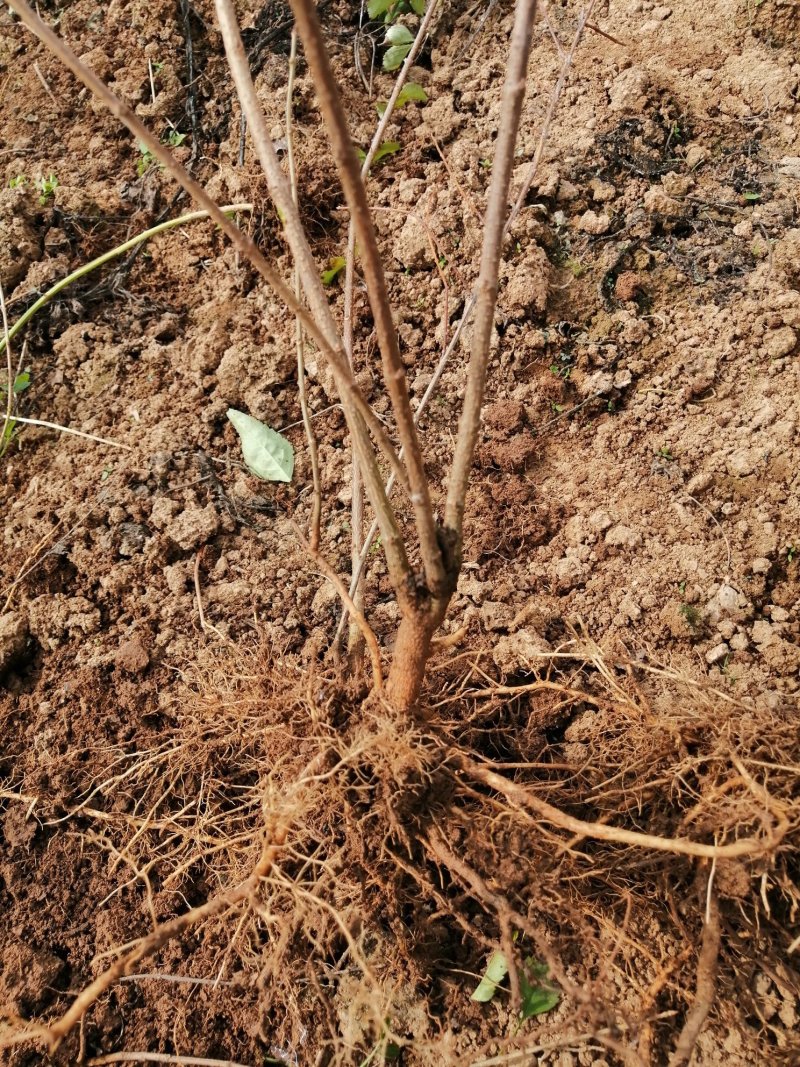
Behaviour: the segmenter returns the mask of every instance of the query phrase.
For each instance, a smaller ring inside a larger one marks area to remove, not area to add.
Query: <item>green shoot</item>
[[[342,257],[334,257],[329,260],[330,268],[321,274],[323,285],[330,286],[335,281],[346,266],[346,260]]]
[[[39,201],[40,205],[45,205],[49,199],[53,197],[56,189],[59,184],[57,177],[51,173],[47,178],[41,177],[36,181],[36,187],[40,192]]]
[[[424,14],[426,6],[426,0],[369,0],[367,7],[369,18],[373,20],[383,19],[386,24],[393,22],[401,14],[412,12],[420,16]]]
[[[560,992],[548,977],[549,967],[527,955],[518,973],[522,1002],[519,1020],[520,1024],[530,1018],[549,1011],[557,1005],[560,999]],[[495,951],[490,957],[483,978],[469,999],[479,1003],[486,1003],[491,1001],[509,971],[508,960],[503,952]]]
[[[29,183],[29,181],[25,174],[21,174],[9,179],[8,185],[10,189],[25,188]]]

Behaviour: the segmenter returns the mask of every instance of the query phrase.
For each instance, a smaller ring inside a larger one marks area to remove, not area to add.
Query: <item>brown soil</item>
[[[468,634],[438,654],[429,678],[425,729],[395,721],[323,660],[338,616],[337,598],[299,548],[291,521],[306,517],[310,473],[296,394],[293,321],[206,223],[181,227],[71,286],[34,319],[13,354],[32,375],[19,412],[132,445],[130,452],[26,427],[0,462],[4,522],[0,572],[0,1004],[7,1036],[59,1016],[118,948],[250,874],[267,817],[291,826],[287,845],[254,907],[191,929],[104,996],[53,1055],[31,1040],[0,1051],[8,1067],[76,1063],[119,1050],[294,1064],[389,1062],[395,1042],[407,1067],[448,1063],[666,1064],[694,998],[710,867],[688,857],[586,839],[535,821],[459,768],[462,755],[480,756],[579,819],[714,844],[784,831],[768,855],[717,862],[712,873],[721,927],[716,1001],[693,1054],[695,1065],[798,1064],[800,890],[796,846],[800,669],[800,65],[797,4],[611,0],[580,47],[538,177],[507,243],[484,429],[470,493],[466,563],[444,632]],[[447,4],[415,75],[430,102],[401,109],[386,136],[402,145],[370,182],[413,398],[422,396],[475,277],[510,18],[509,4],[481,2],[464,14]],[[0,273],[12,323],[54,280],[188,204],[101,108],[1,8],[0,19]],[[187,134],[176,153],[223,203],[254,200],[250,232],[290,271],[250,146],[240,164],[240,121],[209,0],[40,4],[68,43],[161,135]],[[303,64],[295,95],[301,199],[319,262],[343,253],[347,218]],[[310,389],[326,489],[322,548],[340,574],[350,567],[350,460],[344,421],[314,364]],[[489,952],[514,937],[524,955],[547,957],[564,993],[557,1008],[520,1026],[506,992],[484,1006],[468,999]],[[282,3],[238,4],[273,137],[283,137],[289,27]],[[290,486],[266,485],[247,474],[225,410],[233,405],[286,430],[298,457]],[[369,143],[376,112],[352,64],[359,5],[327,4],[324,19],[358,144]],[[421,423],[435,496],[442,495],[463,388],[465,352],[458,351]],[[521,184],[561,62],[549,29],[540,21],[515,179]],[[365,293],[356,292],[356,361],[377,411],[386,413]],[[388,642],[398,618],[379,551],[369,562],[366,614]],[[580,11],[572,2],[550,7],[550,30],[568,46]],[[537,679],[562,687],[485,697],[476,689]],[[326,774],[304,783],[304,768],[327,751]],[[388,96],[389,78],[376,71],[374,97]],[[58,186],[44,197],[35,181],[54,175]],[[195,76],[187,93],[187,40]]]

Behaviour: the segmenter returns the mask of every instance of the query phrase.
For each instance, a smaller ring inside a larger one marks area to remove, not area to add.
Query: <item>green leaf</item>
[[[369,0],[367,7],[368,14],[370,19],[375,20],[385,15],[394,4],[396,0]]]
[[[743,193],[743,199],[747,202],[755,203],[761,199],[761,194],[757,192],[752,191],[748,191]]]
[[[426,0],[409,0],[409,4],[414,13],[421,17],[425,13],[426,7]]]
[[[25,391],[29,387],[31,379],[29,371],[23,371],[15,377],[13,385],[13,394],[18,395]]]
[[[482,979],[470,998],[473,1002],[484,1003],[491,1001],[497,989],[508,973],[508,963],[503,952],[495,951],[490,957]]]
[[[419,85],[415,83],[407,83],[400,92],[397,102],[396,107],[401,107],[406,103],[411,101],[425,103],[428,99],[428,95],[424,89]]]
[[[373,165],[376,165],[384,159],[400,150],[401,146],[399,142],[389,141],[391,142],[384,142],[376,151],[373,161]]]
[[[382,65],[384,71],[391,72],[399,68],[404,61],[410,50],[410,45],[397,45],[388,48],[383,58]]]
[[[408,83],[401,91],[398,96],[395,105],[395,110],[399,109],[407,103],[411,101],[423,103],[427,102],[428,96],[424,89],[416,83]],[[385,100],[377,100],[375,106],[379,115],[382,117],[389,103]]]
[[[534,1016],[548,1012],[558,1004],[561,995],[559,990],[547,979],[549,969],[547,965],[528,957],[525,961],[523,968],[519,973],[520,989],[522,999],[521,1022]],[[533,984],[528,978],[534,979]]]
[[[387,29],[383,44],[397,46],[406,45],[410,46],[414,42],[414,37],[408,28],[401,24],[397,24],[391,26]]]
[[[342,257],[334,257],[329,260],[330,268],[322,273],[322,279],[323,285],[328,286],[332,284],[346,265],[346,260]]]
[[[291,444],[281,435],[253,417],[230,407],[226,414],[240,436],[244,461],[251,473],[265,481],[291,482],[294,464],[294,452]]]

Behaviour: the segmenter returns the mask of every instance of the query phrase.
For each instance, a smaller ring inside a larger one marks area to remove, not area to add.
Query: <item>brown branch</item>
[[[478,434],[494,321],[507,201],[525,89],[533,26],[536,12],[536,0],[518,0],[516,11],[501,105],[501,122],[493,160],[485,223],[468,377],[447,496],[445,522],[456,538],[456,558],[460,558],[465,500]]]
[[[146,1052],[126,1052],[122,1051],[103,1055],[95,1057],[88,1061],[87,1067],[100,1067],[104,1065],[116,1063],[151,1063],[175,1065],[182,1067],[248,1067],[232,1060],[222,1060],[202,1057]]]
[[[487,786],[503,794],[519,808],[532,810],[543,821],[584,837],[682,855],[715,859],[763,855],[771,851],[780,843],[788,827],[785,818],[765,839],[744,838],[727,845],[708,845],[681,838],[666,838],[578,819],[565,813],[537,797],[524,788],[463,755],[457,753],[455,758],[462,769]]]
[[[390,532],[386,547],[387,561],[395,590],[402,598],[410,570],[398,526],[389,504],[380,472],[364,428],[366,424],[403,486],[408,489],[408,475],[380,420],[367,402],[359,403],[357,414],[349,401],[361,396],[324,290],[289,183],[279,163],[253,83],[232,0],[215,0],[216,11],[232,77],[271,196],[281,218],[313,319],[325,338],[326,346],[335,352],[335,359],[330,360],[359,463],[363,470],[367,491],[376,514]],[[306,325],[302,317],[295,311],[299,321]]]
[[[308,405],[305,358],[305,337],[301,321],[295,318],[295,332],[298,378],[298,392],[302,418],[309,454],[312,476],[312,506],[309,524],[309,542],[313,550],[319,550],[322,503],[321,476],[317,441]],[[297,35],[293,30],[291,37],[285,119],[289,181],[293,204],[297,206],[298,200],[293,131],[293,95],[296,75]],[[295,264],[294,277],[294,290],[299,302],[301,291],[301,282],[299,268]]]
[[[428,587],[434,598],[450,594],[453,576],[445,565],[437,534],[429,487],[413,417],[406,378],[387,290],[382,261],[357,157],[350,136],[345,115],[324,42],[318,16],[312,0],[290,0],[316,90],[338,172],[355,227],[360,256],[382,357],[384,378],[396,420],[398,436],[403,450],[420,544],[420,551]]]

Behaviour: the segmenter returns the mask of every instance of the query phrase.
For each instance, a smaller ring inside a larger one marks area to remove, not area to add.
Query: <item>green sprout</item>
[[[346,260],[342,257],[334,257],[329,260],[330,268],[322,273],[321,278],[323,285],[330,286],[338,277],[346,265]]]
[[[10,189],[24,188],[30,183],[26,175],[21,174],[9,179],[8,185]]]
[[[41,177],[36,180],[36,187],[40,193],[39,200],[40,205],[45,205],[49,199],[53,197],[56,189],[59,185],[59,181],[55,175],[51,173],[47,178]]]

